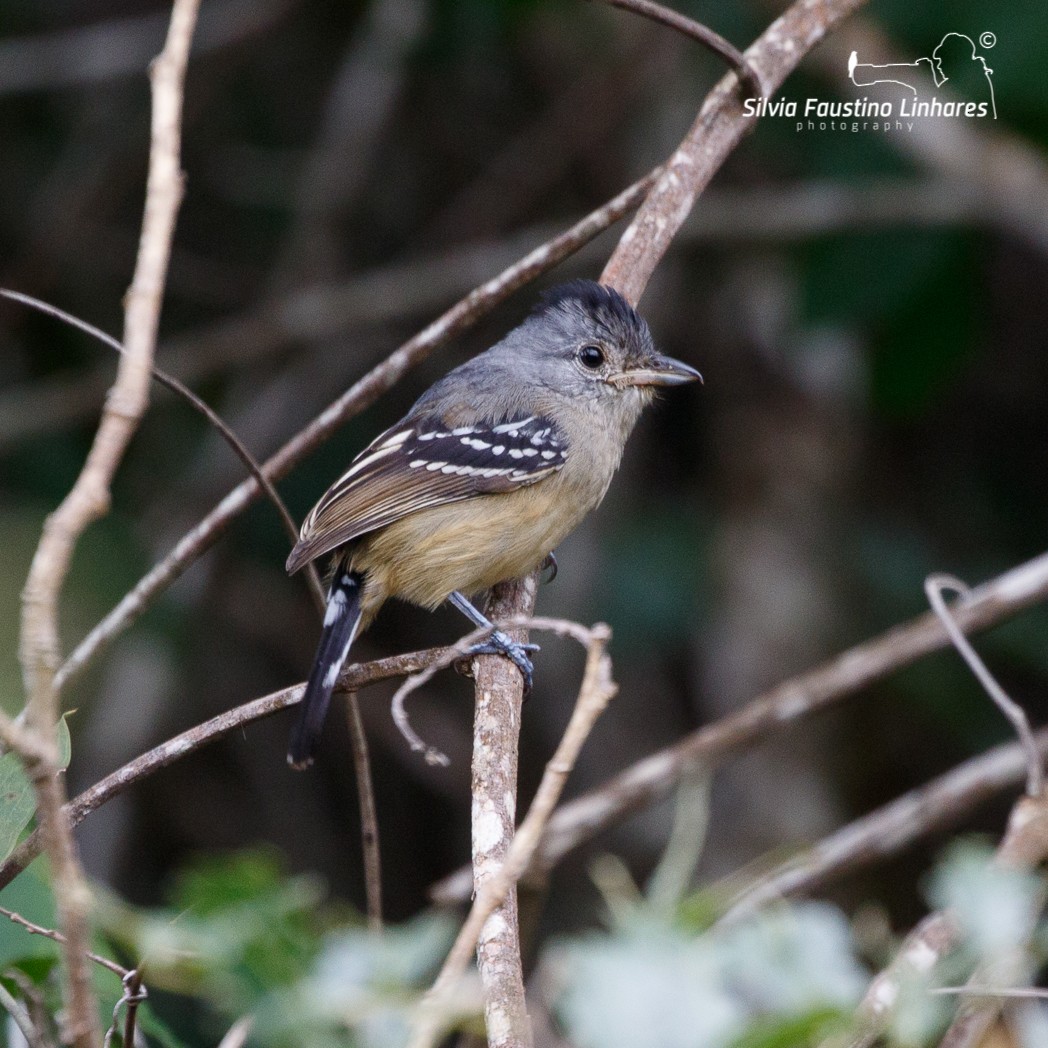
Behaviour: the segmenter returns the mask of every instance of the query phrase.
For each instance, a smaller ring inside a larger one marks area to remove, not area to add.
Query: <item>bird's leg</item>
[[[551,550],[546,556],[539,566],[540,573],[549,569],[550,573],[548,578],[543,581],[547,584],[552,583],[557,577],[559,568],[555,552]]]
[[[530,693],[534,668],[528,653],[540,650],[539,645],[516,642],[504,632],[495,628],[493,623],[484,615],[464,596],[455,590],[449,597],[449,602],[462,613],[477,627],[490,629],[493,631],[487,640],[468,649],[466,655],[491,654],[500,654],[510,659],[519,670],[524,682],[524,694]]]

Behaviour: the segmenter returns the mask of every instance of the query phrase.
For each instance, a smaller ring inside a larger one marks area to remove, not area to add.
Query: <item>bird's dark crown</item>
[[[593,314],[606,313],[613,321],[617,321],[624,327],[642,327],[642,321],[636,312],[623,296],[613,289],[590,280],[577,279],[572,281],[552,287],[543,292],[535,309],[535,313],[545,313],[569,302],[578,304],[585,312]]]

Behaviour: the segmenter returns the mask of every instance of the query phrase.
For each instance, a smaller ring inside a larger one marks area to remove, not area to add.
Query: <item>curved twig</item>
[[[756,99],[763,94],[763,87],[758,73],[741,52],[723,37],[708,27],[678,12],[650,0],[598,0],[604,3],[642,16],[667,26],[697,41],[720,57],[732,67],[749,96]]]
[[[155,380],[182,398],[211,424],[239,458],[274,506],[293,545],[298,540],[298,529],[285,504],[274,486],[265,475],[257,461],[232,429],[207,403],[179,380],[152,364],[151,373]],[[124,346],[115,338],[88,322],[34,296],[0,287],[0,296],[25,305],[62,321],[82,331],[121,354],[125,353]],[[309,563],[306,574],[314,599],[322,612],[324,607],[324,594],[315,566]],[[60,670],[56,675],[56,686],[60,691],[65,679]]]
[[[958,626],[944,599],[943,592],[949,590],[956,593],[965,601],[972,593],[966,583],[950,575],[938,574],[927,577],[924,588],[931,607],[945,628],[951,641],[994,703],[1011,723],[1023,748],[1027,762],[1027,796],[1040,798],[1044,785],[1043,759],[1024,709],[1011,699],[993,676]]]

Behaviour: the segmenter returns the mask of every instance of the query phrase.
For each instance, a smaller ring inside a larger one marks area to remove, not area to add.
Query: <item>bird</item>
[[[403,418],[364,448],[307,515],[286,566],[289,574],[331,553],[331,577],[320,640],[289,743],[288,763],[297,770],[311,765],[335,684],[355,638],[369,626],[385,601],[393,596],[431,610],[449,600],[477,626],[492,629],[489,639],[468,653],[497,652],[513,660],[531,690],[533,645],[519,644],[497,629],[469,600],[501,581],[528,574],[551,556],[555,548],[603,498],[618,467],[630,432],[657,389],[702,379],[697,369],[657,351],[648,324],[616,289],[581,278],[547,290],[527,318],[492,347],[445,374],[422,395]]]

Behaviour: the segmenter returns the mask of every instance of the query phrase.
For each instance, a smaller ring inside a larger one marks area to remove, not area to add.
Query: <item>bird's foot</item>
[[[532,688],[534,667],[528,653],[540,651],[540,646],[536,644],[516,642],[501,630],[495,630],[487,640],[472,646],[465,652],[467,663],[474,655],[489,654],[500,654],[513,662],[520,672],[523,679],[525,697],[529,694]]]
[[[553,582],[556,578],[558,573],[558,563],[555,555],[555,551],[550,551],[541,563],[539,567],[540,573],[549,570],[549,577],[542,581],[548,584]]]

